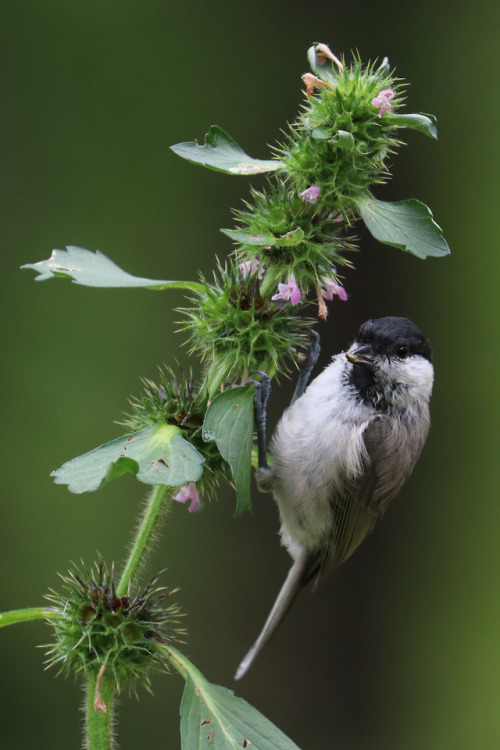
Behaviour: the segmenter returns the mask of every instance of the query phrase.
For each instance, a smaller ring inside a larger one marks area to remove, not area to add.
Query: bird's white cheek
[[[416,400],[423,402],[427,402],[431,396],[434,378],[434,370],[432,364],[426,359],[422,357],[414,357],[407,365],[405,374],[405,378],[410,392]]]

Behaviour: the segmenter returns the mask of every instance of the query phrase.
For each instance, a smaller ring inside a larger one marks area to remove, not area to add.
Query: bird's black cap
[[[404,356],[419,355],[431,361],[432,354],[430,344],[415,323],[405,317],[390,316],[368,320],[362,324],[356,339],[356,343],[369,345],[375,353],[391,356]]]

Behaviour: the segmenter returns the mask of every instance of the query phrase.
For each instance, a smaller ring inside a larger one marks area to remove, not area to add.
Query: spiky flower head
[[[293,188],[301,193],[313,184],[318,190],[318,208],[343,211],[372,184],[385,182],[388,177],[387,159],[401,143],[398,137],[397,120],[393,117],[403,100],[401,82],[394,78],[385,62],[378,67],[372,64],[364,66],[358,58],[349,66],[320,65],[318,60],[315,65],[318,84],[306,91],[307,101],[299,118],[291,127],[286,143],[277,150],[277,155],[285,163],[284,172]]]
[[[212,399],[224,384],[245,384],[252,370],[263,370],[271,376],[287,370],[287,358],[292,356],[295,349],[307,343],[307,328],[313,321],[298,316],[287,310],[290,306],[271,301],[271,294],[266,297],[261,292],[261,284],[266,283],[267,269],[262,283],[259,278],[259,273],[248,273],[229,261],[224,268],[220,264],[212,285],[202,278],[204,290],[191,300],[191,307],[181,309],[187,319],[182,325],[190,337],[191,350],[200,354],[205,367],[205,384],[208,396]]]
[[[90,569],[73,569],[65,576],[61,576],[64,584],[64,593],[52,591],[47,597],[59,615],[51,616],[50,623],[54,629],[55,641],[47,645],[47,665],[59,667],[59,672],[76,674],[92,672],[96,674],[105,667],[108,678],[112,678],[118,690],[125,688],[132,689],[140,683],[149,689],[149,675],[152,670],[165,671],[166,666],[160,645],[179,640],[185,633],[180,627],[180,614],[177,604],[166,605],[167,598],[176,592],[157,586],[158,577],[154,577],[141,593],[117,597],[113,573],[101,559]]]
[[[204,457],[203,474],[196,484],[196,493],[208,499],[215,494],[219,480],[230,480],[230,470],[228,464],[222,459],[215,442],[206,442],[202,436],[202,426],[208,403],[208,395],[205,388],[197,386],[191,372],[187,375],[181,372],[177,374],[169,367],[159,368],[159,376],[157,382],[147,378],[143,379],[144,389],[141,395],[130,400],[132,410],[121,423],[134,431],[164,423],[179,427],[183,435]]]
[[[299,288],[306,297],[309,290],[317,288],[323,276],[338,282],[335,270],[337,266],[350,266],[350,262],[344,257],[344,253],[355,248],[350,237],[340,236],[349,220],[339,211],[325,211],[324,205],[319,211],[320,193],[317,188],[311,193],[313,185],[301,191],[293,190],[281,179],[275,183],[270,182],[266,191],[252,191],[252,201],[247,202],[244,209],[235,212],[239,225],[238,232],[228,233],[232,238],[241,238],[241,246],[235,250],[236,260],[242,265],[258,261],[265,272],[261,280],[260,291],[265,298],[274,294],[279,284],[287,284],[292,274]],[[311,195],[314,200],[304,200],[304,194]]]
[[[187,431],[196,431],[202,425],[207,403],[206,397],[200,393],[196,385],[191,370],[187,375],[181,371],[177,375],[171,367],[159,368],[158,383],[146,377],[142,379],[144,387],[143,393],[138,397],[133,397],[130,401],[133,411],[120,423],[135,431],[164,422],[181,428]]]

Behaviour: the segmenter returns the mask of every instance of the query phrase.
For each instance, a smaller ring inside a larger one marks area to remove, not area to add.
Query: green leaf
[[[237,230],[221,229],[220,231],[231,239],[244,245],[248,245],[264,247],[279,246],[294,246],[300,243],[304,237],[304,231],[298,227],[278,237],[270,233],[264,234],[256,234],[246,230]]]
[[[222,456],[230,465],[237,495],[237,502],[236,513],[239,514],[251,508],[250,490],[251,459],[253,435],[254,386],[243,386],[228,389],[214,398],[206,413],[203,426],[202,435],[205,441],[215,441]]]
[[[350,132],[342,130],[338,130],[336,136],[332,141],[334,143],[340,148],[345,150],[349,152],[353,151],[355,146],[355,141],[354,136]]]
[[[394,115],[393,120],[394,124],[400,127],[405,127],[419,131],[433,138],[437,139],[437,118],[433,115],[419,114],[406,114]]]
[[[331,139],[331,132],[329,128],[323,128],[310,126],[309,122],[309,118],[304,119],[304,125],[308,132],[311,138],[318,140],[327,140]]]
[[[440,227],[434,222],[431,211],[426,205],[415,199],[392,203],[377,200],[369,194],[355,202],[368,229],[375,238],[383,243],[394,246],[411,253],[420,258],[425,258],[429,256],[438,257],[448,255],[450,250],[443,236]]]
[[[212,125],[205,137],[205,144],[200,146],[197,141],[183,142],[170,147],[176,154],[193,163],[199,164],[214,170],[231,174],[248,175],[274,171],[283,166],[283,162],[277,159],[267,160],[254,159],[246,154],[236,142],[223,130],[219,126]]]
[[[21,266],[22,269],[32,269],[38,273],[35,281],[43,281],[47,279],[59,277],[72,278],[73,283],[93,287],[143,287],[158,290],[169,288],[179,288],[194,291],[202,291],[204,286],[196,282],[157,280],[132,276],[118,266],[106,256],[98,251],[94,253],[85,249],[69,245],[64,251],[55,249],[47,260]]]
[[[204,750],[209,748],[216,750],[299,750],[298,746],[262,714],[245,701],[226,688],[210,683],[188,659],[176,649],[165,645],[164,650],[168,655],[169,660],[185,679],[186,684],[181,706],[181,750]]]
[[[201,477],[204,458],[188,441],[183,438],[179,428],[173,425],[161,424],[120,437],[69,461],[51,474],[56,484],[67,484],[70,491],[76,493],[95,491],[104,483],[110,481],[127,472],[135,473],[138,480],[144,483],[154,485],[163,484],[175,487],[191,482],[195,482]]]
[[[275,245],[279,247],[286,246],[296,246],[303,240],[304,236],[304,231],[299,226],[276,239]]]
[[[271,233],[265,234],[259,234],[253,233],[247,230],[237,230],[221,229],[220,231],[234,241],[243,245],[247,245],[263,247],[273,246],[275,243],[277,238]]]

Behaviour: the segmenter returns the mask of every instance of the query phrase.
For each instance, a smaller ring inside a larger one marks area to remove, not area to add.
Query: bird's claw
[[[251,380],[247,383],[253,385],[255,389],[254,406],[254,416],[257,434],[258,452],[258,464],[261,469],[267,469],[267,443],[266,432],[267,410],[267,404],[271,390],[271,379],[268,373],[258,370],[250,372],[250,375],[259,374],[260,380]]]
[[[299,375],[294,394],[292,398],[292,403],[302,396],[307,386],[312,371],[319,357],[320,351],[320,339],[319,335],[316,331],[311,329],[309,332],[310,336],[310,342],[308,346],[304,348],[304,353],[297,357],[298,363]]]
[[[260,380],[252,379],[247,382],[248,385],[253,385],[255,389],[254,405],[256,422],[265,422],[267,413],[267,404],[271,390],[271,378],[267,372],[259,370],[255,370],[250,373],[250,375],[256,374],[260,376]]]
[[[320,344],[320,337],[317,331],[313,329],[309,330],[310,342],[298,352],[296,359],[299,369],[306,368],[312,369],[316,363],[319,357],[321,349]]]

